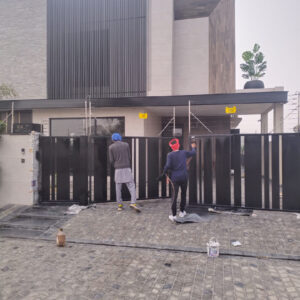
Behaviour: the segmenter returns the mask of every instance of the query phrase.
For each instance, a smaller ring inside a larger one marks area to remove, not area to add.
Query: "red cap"
[[[173,151],[175,151],[179,150],[180,146],[179,141],[177,138],[172,139],[169,143],[170,148],[171,147]]]

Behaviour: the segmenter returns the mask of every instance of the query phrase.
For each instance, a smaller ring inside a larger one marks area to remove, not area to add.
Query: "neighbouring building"
[[[235,0],[27,0],[0,0],[0,83],[13,84],[18,94],[16,99],[0,101],[0,120],[7,120],[7,133],[11,132],[13,123],[32,123],[41,124],[45,135],[63,136],[85,134],[88,126],[94,134],[107,135],[116,130],[128,136],[145,136],[174,135],[173,129],[179,135],[208,133],[207,128],[214,133],[227,133],[238,124],[240,117],[225,114],[225,107],[235,105],[239,115],[252,114],[262,114],[262,132],[268,132],[268,112],[274,110],[275,132],[283,132],[283,105],[287,100],[287,93],[281,90],[237,91],[235,85]],[[91,99],[91,112],[85,107],[86,99]],[[140,113],[147,113],[148,119],[140,119]],[[87,115],[91,115],[91,120],[86,120]]]

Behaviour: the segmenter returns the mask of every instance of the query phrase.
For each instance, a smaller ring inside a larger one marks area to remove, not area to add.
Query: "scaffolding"
[[[11,117],[11,133],[13,133],[14,116],[14,103],[12,100],[11,107],[11,111],[8,113],[7,114],[4,120],[1,120],[1,122],[5,124],[6,128],[6,133],[7,131],[8,126],[7,126],[9,122],[9,118]]]
[[[209,127],[205,125],[203,121],[201,121],[199,117],[191,111],[191,101],[189,101],[188,104],[188,114],[187,112],[188,118],[188,131],[189,137],[191,134],[191,126],[192,118],[196,120],[209,134],[213,134],[213,132]],[[176,108],[174,105],[173,110],[173,115],[171,118],[164,127],[159,133],[158,136],[161,136],[169,126],[170,125],[172,124],[173,126],[173,136],[176,136]]]

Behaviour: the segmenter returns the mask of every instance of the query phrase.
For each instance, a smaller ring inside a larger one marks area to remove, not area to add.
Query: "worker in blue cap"
[[[130,149],[128,143],[122,141],[122,136],[118,133],[113,133],[112,138],[113,144],[109,148],[109,155],[110,163],[114,165],[115,171],[115,179],[116,195],[118,206],[118,210],[121,211],[123,210],[123,202],[121,192],[122,188],[122,184],[124,183],[126,184],[131,196],[131,200],[130,207],[140,213],[140,209],[137,207],[136,200],[136,194],[135,185],[131,169],[131,160]]]

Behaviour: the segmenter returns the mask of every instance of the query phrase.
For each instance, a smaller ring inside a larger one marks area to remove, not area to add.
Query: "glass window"
[[[51,119],[51,135],[54,136],[71,136],[69,135],[80,136],[85,135],[85,119],[83,118],[71,118],[67,119]]]
[[[20,123],[32,123],[32,111],[21,111],[20,114]]]
[[[110,136],[112,133],[117,132],[124,136],[125,132],[125,118],[123,117],[108,117],[106,118],[96,118],[96,134],[102,136]]]
[[[60,119],[51,119],[50,123],[51,129],[51,136],[80,136],[85,135],[85,118],[62,118]],[[95,134],[99,136],[110,136],[112,133],[117,132],[124,136],[125,132],[125,117],[104,117],[102,118],[97,118],[92,120],[92,134]],[[94,127],[96,123],[96,128]]]

